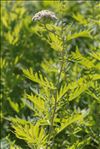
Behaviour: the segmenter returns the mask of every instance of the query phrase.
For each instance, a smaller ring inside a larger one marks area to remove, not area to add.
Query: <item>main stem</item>
[[[57,85],[57,89],[54,95],[55,95],[54,109],[53,112],[51,119],[51,125],[50,130],[50,134],[52,134],[53,130],[53,126],[56,112],[57,106],[57,99],[56,94],[59,88],[59,86],[61,75],[63,68],[63,64],[64,64],[63,60],[64,56],[64,37],[62,36],[63,46],[63,50],[61,52],[61,60],[60,67],[60,71],[58,75],[58,79],[57,83],[56,87]],[[62,34],[63,36],[63,25],[62,27]],[[54,136],[53,139],[52,144],[54,140]]]

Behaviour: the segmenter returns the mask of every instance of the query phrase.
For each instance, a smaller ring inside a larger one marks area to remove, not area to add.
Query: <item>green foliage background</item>
[[[1,149],[29,149],[27,148],[37,149],[100,149],[100,75],[100,5],[99,1],[48,1],[44,1],[1,1],[1,61],[0,59],[1,67],[1,99],[0,103],[1,111],[0,118],[1,116]],[[32,18],[35,13],[45,9],[52,11],[56,14],[58,20],[54,22],[50,22],[46,24],[47,29],[41,24],[32,21]],[[57,107],[54,113],[55,101],[55,97],[57,101]],[[60,69],[62,65],[63,69]]]

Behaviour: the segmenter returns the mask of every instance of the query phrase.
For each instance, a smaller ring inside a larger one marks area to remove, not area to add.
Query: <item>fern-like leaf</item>
[[[66,119],[63,119],[61,123],[61,127],[56,129],[57,130],[57,134],[55,135],[58,135],[60,133],[70,125],[75,122],[79,121],[83,121],[83,117],[85,117],[81,114],[76,114],[74,115],[73,115]]]
[[[58,36],[53,34],[54,33],[49,33],[49,36],[48,43],[52,46],[50,47],[56,51],[62,51],[63,49],[63,45],[62,41]]]
[[[86,30],[85,31],[81,31],[78,33],[71,34],[67,36],[67,41],[78,38],[83,37],[87,38],[85,37],[90,38],[92,38],[90,32],[91,31]]]
[[[87,25],[88,22],[87,21],[82,14],[77,13],[77,15],[75,15],[74,13],[73,18],[81,24],[86,25]]]
[[[42,127],[41,129],[40,126],[38,123],[35,125],[30,124],[32,123],[24,123],[22,124],[18,119],[18,123],[17,120],[17,119],[16,117],[16,121],[13,121],[12,119],[12,128],[16,131],[14,132],[17,138],[22,139],[30,146],[32,147],[32,146],[36,145],[37,149],[38,148],[44,147],[46,143],[46,139],[47,137],[45,133],[45,131]]]
[[[51,89],[55,89],[55,88],[52,82],[48,81],[49,80],[45,77],[43,77],[41,73],[33,73],[32,69],[30,68],[29,70],[23,69],[23,72],[28,79],[32,80],[32,81],[37,83],[41,86],[46,87]]]
[[[30,95],[26,94],[26,96],[34,105],[37,110],[41,112],[44,112],[46,108],[45,107],[45,102],[43,101],[44,100],[39,97],[32,95]]]

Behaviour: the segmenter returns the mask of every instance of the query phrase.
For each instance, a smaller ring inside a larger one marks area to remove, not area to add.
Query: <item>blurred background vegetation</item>
[[[1,28],[0,26],[1,31],[1,61],[0,59],[1,67],[1,114],[0,112],[1,120],[1,141],[2,149],[7,149],[15,143],[23,148],[27,148],[22,140],[18,140],[12,132],[10,127],[10,123],[8,119],[11,117],[19,117],[23,119],[30,120],[32,119],[33,112],[26,106],[22,100],[25,91],[29,92],[32,90],[33,84],[32,82],[28,80],[24,77],[22,72],[22,68],[31,68],[35,71],[40,71],[44,72],[43,68],[45,67],[45,60],[49,59],[53,60],[57,59],[57,51],[54,51],[47,42],[44,41],[37,33],[40,28],[36,27],[34,22],[32,22],[32,18],[34,14],[41,10],[46,9],[53,11],[59,19],[63,19],[66,24],[72,24],[71,32],[77,32],[86,29],[92,30],[93,39],[86,39],[88,38],[81,39],[79,38],[68,42],[70,46],[68,51],[74,51],[77,44],[82,53],[86,56],[89,50],[98,51],[100,50],[100,6],[99,1],[92,1],[94,0],[87,1],[83,0],[69,1],[51,1],[47,0],[35,1],[5,1],[1,0]],[[90,110],[89,120],[91,121],[91,127],[87,128],[83,128],[88,134],[92,136],[92,140],[90,144],[83,149],[100,149],[100,139],[99,141],[100,135],[100,105],[98,104],[98,100],[94,99],[97,97],[92,97],[84,95],[82,100],[70,104],[75,104],[76,108],[78,106],[82,109],[86,108]],[[81,75],[83,75],[89,71],[89,73],[98,73],[100,70],[98,69],[92,69],[89,68],[85,69],[81,69]],[[69,71],[69,75],[66,77],[70,77],[73,81],[76,76],[74,71],[75,67]],[[99,90],[94,90],[90,92],[94,92],[99,94]],[[79,134],[79,137],[84,137],[85,134]],[[58,142],[62,142],[63,138],[59,138]],[[85,25],[87,24],[86,20],[88,20],[88,27]],[[84,17],[82,19],[81,13]],[[99,64],[97,61],[99,69]]]

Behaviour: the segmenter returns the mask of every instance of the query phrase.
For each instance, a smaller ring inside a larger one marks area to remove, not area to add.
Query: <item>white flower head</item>
[[[56,15],[54,15],[56,14],[51,11],[47,10],[43,10],[41,11],[40,11],[33,16],[32,20],[35,21],[41,20],[43,18],[48,18],[52,20],[53,20],[57,19]]]

